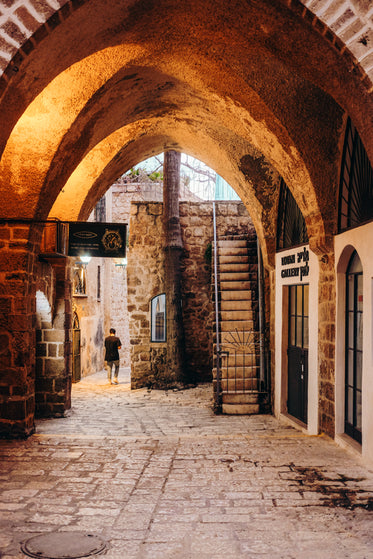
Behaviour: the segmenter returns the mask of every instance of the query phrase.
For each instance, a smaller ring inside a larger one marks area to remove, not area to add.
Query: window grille
[[[357,131],[350,118],[347,123],[341,169],[340,187],[339,196],[338,231],[339,232],[355,227],[369,220],[373,219],[373,170],[361,140]]]
[[[308,237],[307,230],[304,218],[295,200],[283,179],[281,179],[279,204],[278,211],[277,234],[277,250],[287,249],[295,246],[308,243]]]

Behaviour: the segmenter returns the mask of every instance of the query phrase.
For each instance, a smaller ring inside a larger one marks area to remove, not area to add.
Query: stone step
[[[252,278],[252,274],[250,274],[247,270],[245,271],[238,271],[234,270],[222,271],[221,269],[220,274],[220,281],[222,282],[233,281],[250,281]]]
[[[260,408],[259,403],[255,404],[230,404],[222,403],[222,413],[228,415],[254,415],[259,414]]]
[[[220,313],[220,319],[222,322],[227,321],[234,321],[253,320],[254,316],[253,317],[254,311],[253,313],[252,307],[251,309],[241,310],[224,311]]]
[[[221,292],[221,300],[224,301],[251,301],[252,297],[252,291],[250,290],[225,290]]]
[[[236,260],[238,261],[220,263],[218,270],[219,274],[226,273],[248,273],[257,275],[257,265],[249,262],[243,262]]]
[[[249,262],[249,258],[246,253],[246,255],[235,255],[231,254],[233,255],[219,255],[219,263],[220,269],[222,265],[233,264],[248,264]]]
[[[222,381],[229,380],[232,384],[231,388],[233,388],[235,379],[238,381],[249,381],[247,388],[252,389],[256,389],[257,387],[260,370],[259,364],[252,366],[248,365],[244,367],[227,367],[223,359],[222,365],[220,371],[220,377]],[[213,378],[216,379],[216,367],[213,370]]]
[[[223,274],[231,274],[246,273],[250,273],[249,268],[249,264],[247,263],[237,263],[233,262],[235,263],[230,263],[222,264],[219,268],[219,272],[220,276]]]
[[[242,239],[240,240],[229,240],[219,239],[218,241],[218,245],[219,249],[230,248],[240,248],[244,247],[246,250],[247,246],[247,240]]]
[[[254,286],[254,282],[248,281],[221,281],[220,284],[220,289],[221,291],[225,291],[240,290],[238,291],[252,290]]]
[[[232,393],[226,393],[222,394],[222,402],[228,404],[257,404],[259,399],[259,393],[257,391],[249,393],[245,392],[237,393],[238,392]]]
[[[255,306],[255,301],[252,300],[251,295],[250,291],[250,297],[244,300],[226,299],[221,299],[220,303],[220,307],[221,311],[251,311],[253,307],[253,303]]]
[[[256,379],[221,379],[220,384],[221,394],[230,393],[234,394],[238,392],[243,393],[257,392],[259,387],[259,381]],[[216,390],[216,380],[213,381],[214,390]]]
[[[221,256],[247,256],[248,252],[246,247],[222,247],[220,248],[219,249],[219,261]]]
[[[231,337],[235,339],[238,337],[243,339],[246,332],[246,336],[248,331],[252,331],[254,328],[254,324],[253,320],[222,320],[220,323],[220,331],[226,333],[231,333]]]

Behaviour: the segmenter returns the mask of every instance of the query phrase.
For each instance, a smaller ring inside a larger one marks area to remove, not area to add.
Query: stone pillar
[[[55,417],[62,416],[71,406],[72,362],[72,308],[70,268],[65,258],[53,264],[56,280],[56,292],[50,323],[43,323],[41,328],[37,332],[37,356],[36,379],[36,417]]]
[[[316,223],[312,222],[308,227],[310,234],[310,248],[318,255],[319,261],[319,340],[318,344],[319,356],[319,431],[334,438],[335,434],[335,334],[336,312],[336,282],[334,248],[334,239],[332,234],[325,234],[323,230],[332,231],[332,222],[324,224],[324,230]]]
[[[336,280],[334,262],[334,252],[329,251],[320,257],[319,307],[319,430],[334,438],[335,432],[335,332],[336,310]]]
[[[35,367],[35,334],[34,327],[35,305],[35,244],[29,240],[30,236],[30,226],[13,223],[1,223],[0,228],[0,436],[12,438],[29,436],[34,430],[34,410],[35,406],[34,391]]]

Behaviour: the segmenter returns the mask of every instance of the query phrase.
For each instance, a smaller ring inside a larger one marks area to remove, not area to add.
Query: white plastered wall
[[[319,265],[316,255],[310,251],[308,245],[280,252],[276,256],[276,283],[275,306],[275,383],[274,408],[275,416],[285,418],[284,414],[286,406],[286,394],[287,362],[286,354],[287,348],[287,310],[285,300],[287,286],[299,284],[309,284],[309,342],[308,385],[308,416],[307,433],[311,435],[318,434],[318,299]],[[283,278],[281,274],[282,270],[304,264],[297,264],[297,254],[302,252],[305,247],[309,254],[309,275],[300,280],[300,276]],[[285,266],[281,265],[283,257],[296,254],[296,263],[291,266]]]
[[[362,391],[362,455],[368,462],[373,462],[373,331],[372,327],[373,307],[373,222],[345,232],[335,237],[335,256],[337,279],[336,359],[336,427],[337,441],[341,442],[344,431],[344,392],[345,370],[345,272],[353,250],[357,251],[363,267],[363,362]]]

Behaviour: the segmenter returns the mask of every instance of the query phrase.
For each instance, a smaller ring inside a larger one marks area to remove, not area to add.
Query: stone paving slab
[[[0,556],[4,559],[26,558],[20,544],[35,535],[58,531],[85,531],[102,537],[108,542],[107,559],[237,559],[258,558],[329,559],[334,558],[373,559],[373,470],[325,437],[310,437],[268,416],[215,416],[212,411],[211,386],[204,386],[182,391],[130,391],[128,377],[121,373],[119,386],[107,384],[104,371],[73,386],[73,408],[65,418],[38,421],[36,434],[24,441],[0,441]]]

